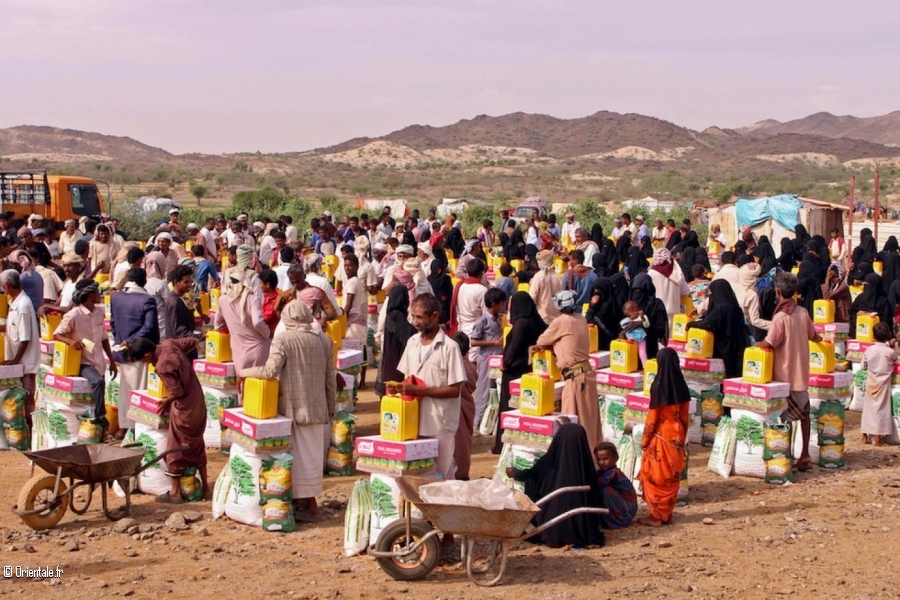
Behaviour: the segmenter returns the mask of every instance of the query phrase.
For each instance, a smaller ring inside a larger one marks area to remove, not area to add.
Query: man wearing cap
[[[48,312],[52,311],[62,313],[68,312],[72,306],[72,299],[75,289],[76,283],[83,278],[85,264],[85,260],[73,252],[63,255],[61,260],[66,279],[61,290],[58,304],[45,304],[38,308],[38,317],[43,316]]]
[[[169,222],[170,232],[174,237],[181,241],[183,233],[181,226],[179,222],[180,211],[176,208],[169,209]]]
[[[78,223],[73,219],[69,219],[65,221],[64,230],[60,235],[59,240],[60,249],[63,255],[67,253],[74,252],[75,243],[84,236],[78,228]]]
[[[579,222],[575,220],[575,216],[573,212],[570,211],[565,214],[566,221],[562,224],[560,232],[560,239],[566,238],[569,244],[573,243],[575,239],[575,233],[581,226]]]
[[[335,296],[334,291],[326,278],[321,275],[321,269],[324,259],[322,255],[313,253],[306,257],[304,266],[306,273],[306,281],[309,285],[317,288],[321,290],[325,297],[325,301],[329,302],[338,316],[342,314],[342,310]]]
[[[617,242],[627,229],[624,225],[622,218],[614,218],[614,226],[612,230],[611,234],[615,241]]]
[[[645,224],[645,220],[643,215],[638,215],[635,220],[637,227],[637,235],[636,239],[638,244],[646,237],[650,237],[650,232],[649,227]]]
[[[383,291],[388,292],[390,288],[396,283],[393,276],[394,271],[399,267],[401,267],[407,259],[412,258],[416,253],[410,245],[399,245],[394,256],[394,264],[390,265],[384,272],[382,287]]]
[[[383,281],[385,271],[389,265],[388,256],[388,247],[386,244],[378,242],[373,247],[373,267],[380,286]]]

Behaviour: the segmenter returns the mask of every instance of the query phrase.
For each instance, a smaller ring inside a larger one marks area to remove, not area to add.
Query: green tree
[[[193,182],[189,183],[189,190],[192,195],[196,198],[199,206],[201,203],[202,198],[206,197],[208,193],[208,189],[206,186]]]

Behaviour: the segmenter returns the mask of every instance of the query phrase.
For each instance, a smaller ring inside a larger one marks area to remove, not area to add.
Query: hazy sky
[[[648,114],[699,130],[710,125],[737,127],[766,118],[788,120],[819,111],[873,117],[899,108],[900,4],[894,0],[757,0],[753,2],[694,0],[477,1],[379,0],[0,0],[0,127],[24,124],[57,126],[125,136],[174,152],[298,151],[335,144],[357,136],[379,136],[411,124],[446,125],[481,114],[498,115],[519,111],[573,118],[603,110]]]

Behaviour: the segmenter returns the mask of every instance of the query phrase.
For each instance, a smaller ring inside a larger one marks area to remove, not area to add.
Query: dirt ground
[[[176,595],[184,597],[259,598],[279,595],[295,598],[466,598],[484,594],[499,598],[605,598],[651,594],[673,598],[732,598],[738,593],[750,599],[795,594],[799,597],[891,598],[900,594],[895,558],[900,552],[900,464],[897,447],[863,447],[858,440],[859,415],[848,416],[847,469],[800,473],[795,484],[782,487],[743,477],[722,479],[705,470],[709,449],[692,446],[690,461],[690,504],[676,511],[674,525],[656,530],[637,525],[608,536],[606,547],[588,550],[554,550],[523,543],[512,551],[504,584],[489,591],[477,589],[458,568],[441,567],[421,581],[394,582],[367,556],[345,558],[342,549],[343,510],[324,509],[329,518],[317,524],[302,524],[291,534],[273,534],[222,519],[211,521],[209,501],[175,508],[154,503],[150,496],[136,495],[132,515],[142,529],[136,534],[117,533],[99,511],[99,493],[95,494],[96,506],[80,517],[70,512],[54,530],[36,535],[8,510],[0,511],[0,554],[4,565],[61,568],[62,578],[37,580],[5,579],[0,583],[0,596],[67,598],[83,596],[149,598]],[[0,506],[12,507],[29,475],[29,462],[18,452],[1,452],[0,457]],[[356,477],[326,478],[321,505],[344,503]],[[371,391],[361,393],[359,435],[375,433],[378,406]],[[496,461],[485,438],[477,438],[473,476],[490,476]],[[196,510],[203,518],[184,531],[170,532],[163,525],[173,510]],[[225,463],[224,455],[210,451],[210,474],[214,478]]]

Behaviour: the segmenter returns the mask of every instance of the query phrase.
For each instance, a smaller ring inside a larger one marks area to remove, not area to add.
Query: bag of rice
[[[614,443],[624,435],[625,426],[624,416],[625,410],[625,397],[612,394],[603,395],[603,410],[601,415],[603,439]]]
[[[135,442],[134,431],[133,429],[128,429],[120,445],[124,447]],[[137,478],[135,477],[131,477],[125,480],[125,484],[129,489],[129,493],[138,491]],[[126,495],[118,480],[113,483],[112,488],[113,491],[117,497],[122,498]]]
[[[498,463],[495,470],[495,474],[500,476],[504,484],[508,485],[513,480],[506,475],[506,469],[513,466],[513,455],[512,444],[504,443],[501,452],[499,456]]]
[[[344,517],[344,553],[347,557],[358,555],[365,551],[368,546],[370,521],[372,508],[369,482],[365,479],[358,479],[353,485]]]
[[[724,413],[723,402],[724,396],[721,392],[721,386],[716,386],[710,389],[700,392],[701,436],[701,442],[703,446],[711,447],[714,443],[715,439],[715,433],[720,420]]]
[[[227,388],[221,389],[202,386],[207,412],[206,428],[204,432],[204,442],[207,447],[216,448],[221,448],[222,442],[222,435],[221,418],[225,409],[238,406],[238,393],[236,388]]]
[[[867,375],[867,370],[854,371],[853,378],[853,384],[852,395],[846,409],[853,411],[861,412],[865,403],[865,391]]]
[[[782,457],[766,459],[766,472],[765,479],[766,483],[773,483],[782,484],[793,481],[792,473],[791,460],[789,456],[780,456]]]
[[[830,443],[826,444],[821,444],[819,448],[819,466],[823,468],[841,468],[845,467],[844,456],[844,444],[835,444]]]
[[[763,423],[764,450],[763,455],[764,460],[786,458],[791,458],[791,428],[786,424]]]
[[[237,445],[231,447],[229,462],[225,468],[230,470],[231,480],[231,493],[226,495],[225,514],[234,521],[256,527],[261,527],[263,522],[263,511],[260,505],[259,496],[259,474],[263,457],[250,452]]]
[[[635,465],[637,458],[637,452],[635,448],[635,442],[631,433],[625,433],[617,444],[617,450],[619,458],[618,463],[618,467],[630,480],[634,480],[635,470]]]
[[[262,527],[264,531],[272,532],[289,533],[294,531],[296,526],[294,516],[293,506],[290,500],[270,499],[264,503],[262,510],[263,514]]]
[[[30,433],[27,424],[25,402],[27,393],[22,387],[14,387],[6,391],[0,405],[0,428],[2,428],[6,446],[10,449],[23,450],[29,450],[31,446]]]
[[[187,502],[198,502],[203,500],[203,490],[201,481],[196,467],[186,467],[183,472],[179,480],[179,488],[182,499]]]
[[[499,406],[500,402],[499,391],[496,387],[491,387],[489,391],[489,401],[480,423],[478,426],[480,434],[486,436],[495,435],[499,417]]]
[[[635,489],[636,494],[642,495],[642,488],[640,478],[640,473],[643,456],[642,441],[644,430],[644,424],[633,426],[632,435],[636,457],[634,463],[633,475],[630,478]]]
[[[779,415],[761,415],[745,410],[732,409],[732,417],[737,429],[737,440],[733,473],[737,475],[765,478],[766,472],[766,466],[763,457],[764,445],[763,422],[775,423]]]
[[[392,522],[399,518],[401,493],[393,477],[379,474],[371,474],[369,485],[371,511],[370,516],[370,526],[369,543],[371,547],[375,545],[381,532]]]
[[[330,445],[326,459],[326,474],[334,476],[348,476],[353,474],[353,445],[355,422],[357,418],[354,414],[344,411],[337,411],[332,420]]]
[[[31,434],[31,451],[37,451],[47,448],[47,438],[49,431],[49,424],[47,414],[45,410],[36,410],[32,415],[32,422],[33,426]],[[4,443],[5,446],[5,438]]]
[[[141,444],[145,454],[141,465],[146,465],[167,450],[168,432],[159,430],[137,422],[134,430],[135,437],[134,441]],[[171,486],[170,478],[166,474],[165,460],[156,462],[138,475],[138,489],[143,493],[157,495],[170,491]]]
[[[293,500],[292,491],[292,467],[293,459],[292,455],[285,453],[274,454],[262,459],[259,474],[259,483],[260,505],[270,500]]]
[[[85,413],[79,416],[79,426],[77,436],[76,444],[96,444],[102,441],[103,430],[102,426],[93,422],[94,417],[93,413],[93,409],[89,408]]]
[[[818,443],[820,448],[825,445],[836,444],[842,445],[844,441],[845,410],[843,404],[839,401],[826,401],[821,402],[818,412],[817,419],[817,429]]]
[[[538,459],[542,457],[547,451],[515,445],[512,445],[512,467],[518,470],[522,471],[530,469],[534,466]],[[524,482],[515,481],[514,486],[524,493]]]
[[[232,491],[232,481],[231,470],[226,463],[226,468],[223,468],[216,480],[213,493],[212,508],[212,515],[213,519],[217,519],[224,515],[228,496]]]
[[[730,477],[734,462],[737,440],[737,430],[736,425],[728,416],[723,416],[719,422],[715,436],[715,440],[709,457],[707,469],[725,478]]]

